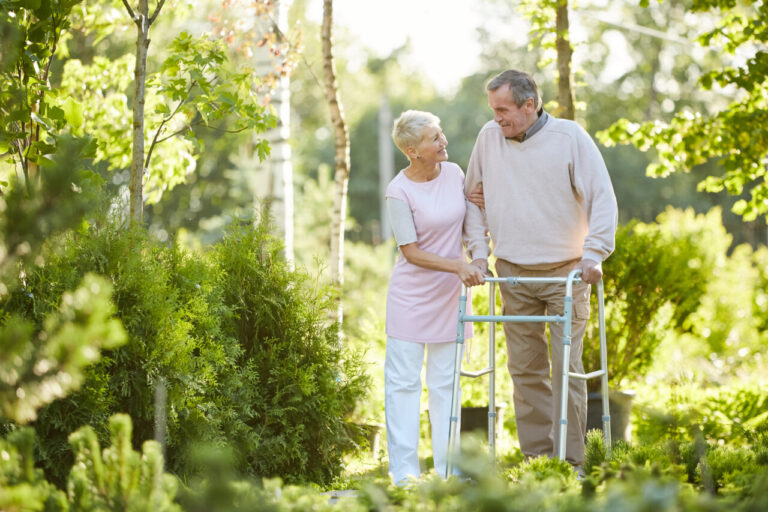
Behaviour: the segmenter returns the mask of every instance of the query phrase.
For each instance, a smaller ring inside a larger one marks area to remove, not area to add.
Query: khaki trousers
[[[504,327],[507,343],[508,369],[513,381],[515,413],[521,451],[527,458],[542,455],[556,457],[560,414],[563,347],[563,323],[550,323],[551,356],[544,323],[506,323]],[[564,310],[565,284],[523,284],[513,285],[505,283],[500,286],[504,315],[562,315]],[[584,457],[587,399],[585,381],[570,378],[569,382],[568,421],[566,448],[566,460],[574,465],[582,465]],[[590,286],[579,282],[573,288],[573,306],[570,361],[570,372],[583,373],[582,355],[584,334],[589,313]],[[567,277],[568,273],[579,265],[579,259],[545,270],[534,270],[499,259],[495,266],[498,277],[520,276],[525,277]]]

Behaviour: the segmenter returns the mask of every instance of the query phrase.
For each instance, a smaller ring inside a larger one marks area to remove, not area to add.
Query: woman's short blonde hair
[[[417,146],[421,141],[426,127],[433,126],[440,127],[440,119],[436,116],[428,112],[413,110],[407,110],[400,115],[394,122],[392,135],[394,142],[399,149],[407,156],[406,148]]]

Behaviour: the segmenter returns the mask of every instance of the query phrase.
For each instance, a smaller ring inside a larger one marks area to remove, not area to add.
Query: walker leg
[[[563,362],[564,368],[562,373],[561,402],[559,428],[558,451],[558,458],[565,461],[566,451],[567,429],[568,421],[567,416],[568,398],[569,376],[568,363],[570,359],[570,334],[563,335]],[[565,327],[569,327],[568,322]]]
[[[607,346],[605,324],[604,297],[604,289],[602,280],[598,282],[597,289],[600,351],[600,367],[603,372],[601,378],[602,408],[603,416],[602,416],[604,439],[606,450],[606,454],[610,455],[612,443],[611,434],[609,404],[608,372],[607,357]]]
[[[561,395],[558,446],[558,458],[565,461],[566,455],[567,427],[568,423],[567,413],[569,394],[569,382],[571,339],[572,325],[572,283],[577,271],[572,271],[568,277],[566,285],[566,295],[564,299],[563,346],[563,356],[561,374]]]
[[[458,323],[457,332],[455,362],[450,419],[448,443],[446,458],[446,467],[444,476],[447,480],[453,469],[453,460],[456,447],[456,442],[458,427],[458,420],[460,413],[460,385],[462,350],[464,342],[464,324],[463,320],[466,310],[466,287],[462,284],[459,302]]]
[[[488,432],[489,452],[492,462],[495,463],[496,457],[496,418],[495,395],[495,322],[489,322],[489,368],[492,370],[489,374],[489,409]],[[489,315],[495,316],[495,283],[491,281],[489,292],[490,303],[489,304]]]

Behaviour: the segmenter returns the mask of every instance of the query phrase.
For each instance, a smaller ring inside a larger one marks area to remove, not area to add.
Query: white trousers
[[[389,466],[389,471],[395,483],[404,484],[409,476],[419,477],[420,473],[418,451],[420,424],[420,398],[422,387],[421,372],[424,361],[425,347],[427,352],[426,375],[429,415],[431,427],[434,468],[439,475],[445,475],[456,348],[455,342],[421,344],[387,337],[385,372],[385,409]],[[459,425],[457,421],[457,441]]]

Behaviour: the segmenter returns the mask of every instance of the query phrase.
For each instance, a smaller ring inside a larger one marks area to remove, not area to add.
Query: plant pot
[[[481,431],[488,435],[489,415],[489,406],[483,406],[481,407],[462,407],[461,411],[460,432]],[[503,427],[503,413],[506,406],[505,402],[496,405],[495,409],[496,413],[495,421],[497,437]]]
[[[609,408],[611,428],[611,436],[612,442],[619,440],[629,442],[631,438],[631,414],[632,402],[635,395],[635,391],[627,391],[609,390]],[[602,394],[599,392],[589,392],[588,397],[587,420],[587,430],[597,429],[603,431],[602,414]]]
[[[369,453],[372,457],[377,458],[380,447],[381,435],[385,428],[385,425],[380,423],[357,423],[357,426],[361,429],[365,436],[368,443]]]

